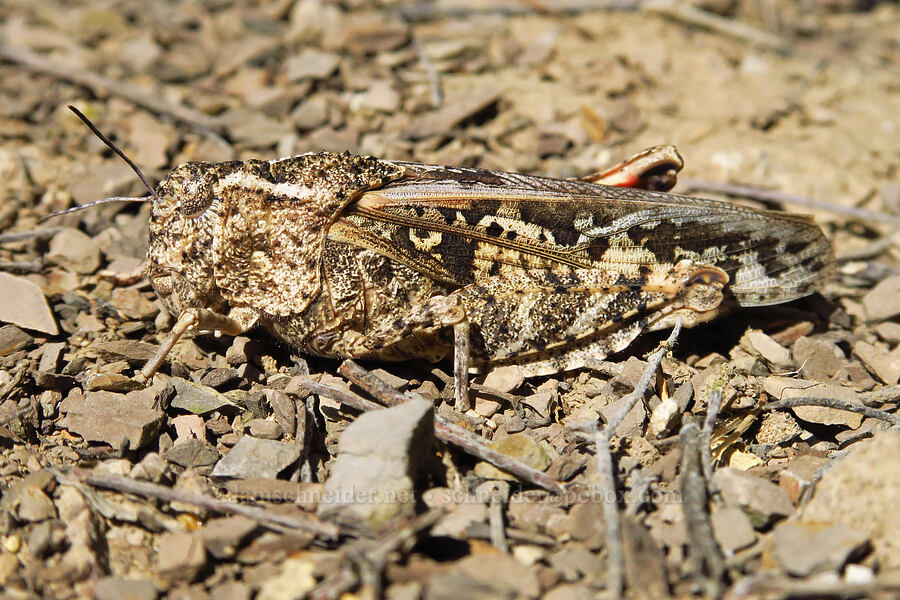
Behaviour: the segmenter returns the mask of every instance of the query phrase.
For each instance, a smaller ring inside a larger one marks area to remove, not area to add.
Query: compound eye
[[[729,279],[727,274],[718,268],[709,267],[703,268],[696,271],[690,276],[686,282],[687,287],[697,284],[712,285],[723,287],[728,283]]]
[[[199,193],[193,194],[181,201],[178,207],[179,212],[186,217],[196,217],[203,213],[213,202],[213,195],[206,190],[201,190]]]

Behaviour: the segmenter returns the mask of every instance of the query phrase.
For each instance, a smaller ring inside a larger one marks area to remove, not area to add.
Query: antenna
[[[145,202],[151,199],[151,196],[146,196],[142,197],[111,197],[98,200],[78,206],[53,212],[39,219],[41,223],[49,219],[87,209],[102,204],[114,202]]]
[[[158,200],[155,190],[148,182],[136,164],[120,149],[103,134],[85,115],[72,105],[66,106],[78,116],[101,141],[128,164],[148,190],[153,199]],[[114,199],[113,198],[87,204],[78,208],[84,208],[107,201],[136,201],[133,199],[128,200]]]

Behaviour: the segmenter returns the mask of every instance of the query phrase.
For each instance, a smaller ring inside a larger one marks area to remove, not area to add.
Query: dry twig
[[[484,8],[447,5],[431,2],[413,2],[398,6],[398,12],[404,19],[414,22],[422,22],[446,18],[466,18],[487,15],[514,16],[538,13],[562,16],[574,16],[582,13],[602,11],[635,11],[640,5],[642,0],[587,0],[582,2],[553,0],[549,7],[544,2],[545,10],[539,9],[529,3],[515,4],[500,6],[492,6],[488,5]]]
[[[693,564],[693,571],[702,582],[706,594],[716,598],[722,595],[726,570],[725,562],[714,536],[707,504],[708,500],[707,481],[702,472],[703,437],[700,430],[694,422],[683,425],[680,434],[682,449],[680,487],[683,511],[686,525],[690,559]]]
[[[867,406],[880,406],[887,403],[896,403],[900,402],[900,385],[892,385],[868,392],[864,392],[859,395],[860,400]]]
[[[610,447],[610,439],[626,416],[643,396],[667,352],[671,349],[681,331],[682,321],[680,316],[668,339],[648,359],[648,364],[633,391],[625,397],[621,410],[610,419],[604,428],[595,432],[594,439],[600,493],[604,499],[603,505],[606,528],[606,541],[608,557],[607,582],[607,592],[610,597],[619,598],[623,595],[625,578],[625,564],[617,490]]]
[[[31,273],[40,272],[43,268],[43,264],[40,260],[30,261],[4,261],[0,260],[0,271],[6,271],[26,273]]]
[[[202,494],[171,488],[147,481],[141,481],[119,476],[97,474],[76,469],[67,473],[61,473],[62,477],[71,476],[82,482],[95,487],[152,498],[156,498],[168,502],[182,502],[220,513],[245,516],[279,532],[290,531],[304,531],[329,540],[337,539],[341,532],[336,525],[322,522],[312,515],[301,517],[259,507],[224,501]]]
[[[881,223],[900,224],[900,217],[888,214],[855,207],[848,207],[817,199],[749,186],[714,182],[688,178],[679,178],[679,184],[688,191],[703,191],[723,194],[731,196],[742,197],[770,203],[792,204],[814,209],[819,209],[859,219]]]
[[[860,404],[846,402],[831,398],[803,397],[795,397],[767,404],[761,408],[767,411],[798,407],[799,406],[818,406],[832,408],[861,414],[865,416],[885,421],[894,426],[900,425],[900,416],[895,415],[884,411]]]
[[[64,229],[63,227],[53,227],[49,228],[39,229],[24,231],[0,234],[0,244],[5,243],[10,243],[33,240],[34,239],[47,239],[51,238]]]
[[[223,123],[219,120],[185,106],[171,103],[162,99],[159,95],[125,81],[118,81],[87,71],[80,70],[71,66],[57,63],[26,48],[0,44],[0,58],[17,64],[29,70],[90,89],[96,96],[114,96],[123,98],[154,113],[165,115],[192,127],[227,144],[220,136],[225,131]]]
[[[723,398],[721,390],[717,389],[712,389],[707,396],[707,413],[701,433],[701,461],[703,469],[703,475],[708,482],[712,476],[712,463],[711,440],[715,425],[722,403]]]
[[[712,31],[764,48],[787,54],[791,51],[791,47],[786,41],[775,35],[762,31],[740,22],[711,13],[693,6],[686,2],[677,2],[673,0],[646,0],[640,4],[642,9],[648,12],[660,14],[669,18],[703,29]]]

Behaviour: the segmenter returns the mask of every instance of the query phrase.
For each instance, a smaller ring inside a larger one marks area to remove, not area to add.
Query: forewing
[[[772,211],[760,211],[723,202],[573,181],[481,170],[403,163],[407,174],[400,180],[366,193],[349,209],[333,234],[389,255],[440,280],[458,285],[467,285],[495,275],[506,275],[526,269],[610,269],[632,279],[643,277],[648,265],[673,265],[683,259],[718,267],[729,273],[731,295],[742,305],[767,305],[800,297],[818,290],[833,270],[833,253],[820,228],[807,217]]]

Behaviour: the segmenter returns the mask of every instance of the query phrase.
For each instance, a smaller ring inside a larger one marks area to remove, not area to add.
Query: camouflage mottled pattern
[[[821,230],[808,218],[655,192],[490,171],[381,161],[371,158],[319,153],[266,162],[252,161],[217,164],[190,163],[181,166],[160,183],[152,217],[149,255],[151,283],[172,313],[195,307],[242,314],[242,322],[257,322],[302,352],[333,357],[440,360],[454,348],[448,325],[465,317],[470,325],[474,365],[519,363],[532,375],[568,370],[626,348],[640,332],[671,326],[679,315],[687,327],[710,320],[732,305],[765,305],[794,299],[818,291],[833,271],[834,255]]]

